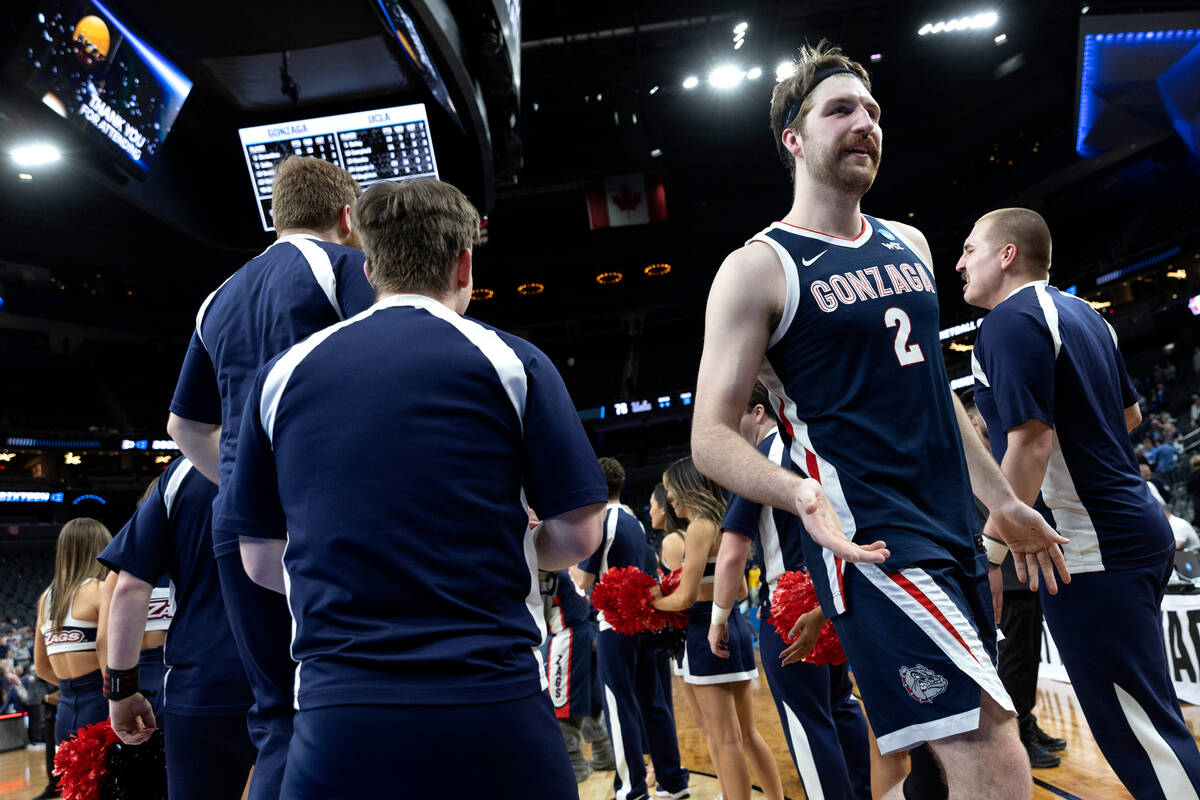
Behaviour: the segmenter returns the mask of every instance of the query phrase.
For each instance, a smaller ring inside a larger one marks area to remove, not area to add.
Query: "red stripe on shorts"
[[[954,628],[930,598],[926,595],[906,577],[897,571],[896,573],[887,573],[890,578],[916,600],[928,611],[932,614],[935,618],[964,648],[973,659],[978,660],[958,631]]]

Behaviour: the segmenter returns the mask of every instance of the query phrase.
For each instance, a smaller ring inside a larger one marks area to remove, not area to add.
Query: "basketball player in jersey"
[[[110,719],[114,730],[125,743],[140,744],[160,725],[163,729],[170,800],[236,800],[240,798],[256,755],[245,720],[253,698],[225,613],[211,538],[211,508],[218,489],[185,458],[176,458],[150,488],[133,516],[98,558],[118,575],[108,615],[108,674]],[[169,691],[152,712],[144,694],[146,666],[135,654],[138,637],[138,612],[148,601],[153,609],[157,590],[150,584],[151,577],[165,572],[170,580],[169,603],[175,611],[162,659],[169,668]]]
[[[278,165],[273,186],[273,218],[277,231],[276,241],[217,288],[202,304],[170,407],[167,430],[197,471],[222,486],[232,473],[241,417],[248,390],[258,369],[272,357],[308,335],[368,308],[375,298],[363,272],[363,257],[351,227],[350,213],[360,189],[348,172],[321,159],[290,157]],[[292,700],[295,665],[288,652],[291,623],[284,598],[246,581],[236,537],[224,538],[214,529],[213,542],[226,610],[255,698],[249,724],[259,754],[250,789],[250,800],[277,800],[283,773],[293,714]],[[213,512],[219,515],[224,493],[219,490]]]
[[[797,773],[808,796],[842,800],[871,800],[871,777],[867,726],[859,703],[853,696],[848,664],[819,666],[788,658],[792,650],[770,623],[770,595],[783,571],[805,570],[799,519],[784,511],[763,506],[733,495],[721,524],[723,531],[715,574],[712,602],[731,608],[737,601],[752,546],[762,559],[764,580],[768,591],[760,612],[762,623],[759,640],[762,662]],[[756,382],[740,426],[743,437],[775,464],[791,469],[790,453],[772,409],[770,396],[762,382]],[[729,658],[727,624],[710,628],[709,641],[713,653],[721,658]]]
[[[1032,792],[1028,760],[1018,737],[1011,704],[995,671],[994,627],[982,545],[976,544],[971,488],[991,510],[990,530],[1022,555],[1021,574],[1056,591],[1055,570],[1069,579],[1056,543],[1064,542],[1036,512],[1017,498],[951,392],[939,349],[937,297],[928,246],[918,229],[861,214],[859,202],[874,181],[881,153],[880,106],[871,94],[867,72],[836,49],[823,44],[799,50],[793,76],[775,85],[770,116],[777,147],[795,182],[792,209],[724,261],[710,291],[692,435],[693,452],[699,469],[741,497],[798,514],[805,524],[804,553],[823,611],[838,630],[883,754],[931,743],[946,773],[951,793],[978,798],[1028,798]],[[756,374],[768,388],[790,444],[794,472],[773,464],[738,434]],[[730,610],[714,604],[712,624],[723,624]],[[902,796],[898,784],[886,796]]]
[[[1142,421],[1135,393],[1111,326],[1084,301],[1048,285],[1052,240],[1044,218],[1029,209],[1009,208],[983,215],[966,240],[957,268],[963,275],[965,301],[989,311],[980,325],[972,357],[976,403],[985,420],[993,452],[1019,495],[1031,503],[1040,493],[1059,531],[1072,540],[1063,550],[1074,581],[1057,595],[1042,595],[1044,616],[1098,745],[1126,788],[1138,800],[1196,798],[1200,792],[1200,752],[1182,717],[1161,635],[1161,602],[1175,560],[1174,534],[1139,472],[1128,433]]]

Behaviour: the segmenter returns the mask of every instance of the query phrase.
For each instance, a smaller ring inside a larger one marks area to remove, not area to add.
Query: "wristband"
[[[726,623],[730,615],[732,608],[721,608],[717,603],[713,602],[711,614],[711,625],[718,626]]]
[[[1009,547],[1003,542],[984,535],[983,540],[984,547],[989,564],[993,566],[1000,566],[1004,560],[1009,551]]]
[[[139,678],[140,666],[135,666],[130,669],[116,669],[109,666],[103,679],[103,692],[105,697],[110,700],[123,700],[139,692]]]

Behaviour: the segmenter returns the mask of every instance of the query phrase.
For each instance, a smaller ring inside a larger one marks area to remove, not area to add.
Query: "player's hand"
[[[994,614],[994,620],[997,625],[1000,625],[1003,601],[1003,577],[1001,567],[996,565],[989,565],[988,570],[988,575],[989,587],[991,592]]]
[[[723,623],[718,625],[711,625],[708,634],[708,640],[711,652],[718,657],[728,659],[730,654],[727,646],[728,640],[728,623]]]
[[[110,723],[113,730],[125,744],[138,745],[149,739],[156,727],[156,723],[151,705],[141,693],[137,693],[127,698],[109,701]]]
[[[812,652],[818,640],[821,630],[827,620],[819,605],[813,609],[801,615],[789,632],[789,638],[792,642],[780,654],[782,667],[800,661]]]
[[[805,478],[796,491],[796,513],[801,519],[808,533],[817,544],[848,562],[881,563],[891,555],[882,540],[863,546],[853,543],[843,533],[837,515],[820,484],[815,479]]]
[[[1067,539],[1052,529],[1037,511],[1015,497],[998,508],[992,510],[983,534],[1006,542],[1013,554],[1014,566],[1019,580],[1028,584],[1031,591],[1037,591],[1039,584],[1039,572],[1045,581],[1047,589],[1051,594],[1057,594],[1058,588],[1055,572],[1064,584],[1071,582],[1070,573],[1059,545],[1069,543]]]

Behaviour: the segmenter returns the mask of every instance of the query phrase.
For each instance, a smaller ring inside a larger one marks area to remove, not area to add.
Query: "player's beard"
[[[820,148],[810,157],[805,160],[810,177],[816,182],[833,188],[841,192],[861,197],[870,189],[877,173],[881,159],[881,144],[877,145],[873,140],[856,137],[847,137],[832,146]],[[846,150],[857,145],[867,147],[871,163],[871,170],[866,170],[850,164]]]

